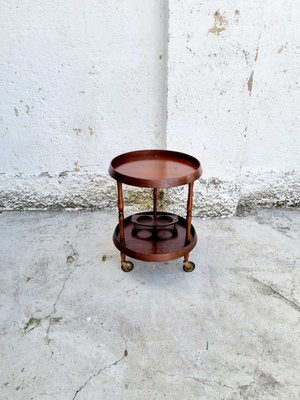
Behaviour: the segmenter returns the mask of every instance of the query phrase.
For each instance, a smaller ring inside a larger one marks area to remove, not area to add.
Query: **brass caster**
[[[195,268],[195,264],[191,261],[187,261],[183,263],[183,270],[186,272],[192,272]]]
[[[129,272],[134,268],[134,264],[132,262],[128,261],[124,261],[122,262],[121,263],[121,269],[125,272]]]

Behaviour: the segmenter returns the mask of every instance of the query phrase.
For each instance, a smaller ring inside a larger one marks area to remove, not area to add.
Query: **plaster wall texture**
[[[196,196],[203,202],[196,202],[196,207],[203,208],[202,212],[220,215],[231,214],[240,207],[256,204],[267,206],[298,205],[300,196],[299,179],[299,152],[300,148],[299,125],[299,71],[300,67],[299,48],[300,31],[298,21],[300,17],[300,4],[292,1],[253,1],[249,2],[225,0],[219,2],[184,0],[170,0],[168,62],[168,109],[167,148],[190,152],[202,161],[204,168],[203,180],[196,187]]]
[[[112,1],[66,2],[61,0],[47,4],[39,0],[33,3],[28,0],[18,3],[7,0],[1,6],[0,46],[2,51],[0,74],[1,86],[0,109],[0,208],[17,209],[63,207],[87,207],[106,208],[115,207],[115,185],[106,172],[111,158],[120,153],[135,149],[152,148],[169,148],[191,153],[200,159],[204,167],[204,176],[195,187],[195,216],[226,216],[235,214],[240,208],[255,205],[299,205],[299,136],[296,129],[299,124],[299,31],[300,5],[291,1],[254,1],[249,3],[229,0],[214,2],[185,0]],[[168,190],[160,205],[182,211],[185,206],[185,188]],[[147,208],[152,196],[148,192],[128,190],[127,203]]]
[[[106,207],[113,183],[107,173],[109,163],[114,155],[137,148],[164,148],[165,114],[165,61],[164,57],[165,43],[164,4],[162,0],[149,0],[145,2],[120,0],[58,1],[50,2],[26,0],[22,2],[4,1],[1,5],[0,44],[1,48],[0,147],[0,205],[5,208],[96,206]]]

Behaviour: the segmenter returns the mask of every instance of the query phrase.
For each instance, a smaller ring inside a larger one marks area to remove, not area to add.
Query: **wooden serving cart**
[[[126,272],[133,270],[133,263],[126,260],[126,256],[145,261],[165,261],[184,257],[183,268],[187,273],[194,270],[195,264],[189,260],[189,254],[197,242],[197,236],[192,223],[193,187],[194,181],[200,177],[202,173],[200,162],[195,158],[187,154],[166,150],[140,150],[119,155],[112,160],[109,169],[109,174],[117,180],[119,223],[116,227],[113,236],[114,245],[121,251],[121,269]],[[188,194],[186,218],[170,213],[157,211],[158,189],[169,188],[188,184]],[[132,215],[124,218],[124,206],[122,186],[123,183],[128,185],[153,189],[153,210]]]

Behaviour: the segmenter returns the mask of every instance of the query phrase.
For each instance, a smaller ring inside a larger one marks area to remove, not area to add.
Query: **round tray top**
[[[122,154],[114,158],[111,162],[109,169],[109,174],[115,179],[123,183],[134,186],[156,188],[166,188],[183,185],[191,182],[199,178],[202,173],[200,162],[196,158],[184,153],[166,150],[140,150]]]

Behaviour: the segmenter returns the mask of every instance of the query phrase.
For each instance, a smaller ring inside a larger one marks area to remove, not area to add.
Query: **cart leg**
[[[188,191],[187,212],[186,219],[186,242],[188,245],[190,241],[191,231],[192,212],[193,198],[193,186],[194,182],[190,183],[189,182]]]
[[[190,244],[191,232],[192,211],[193,199],[193,186],[194,182],[190,182],[192,183],[189,183],[188,192],[187,210],[186,223],[186,244]],[[189,261],[189,253],[186,253],[184,256],[183,268],[185,272],[192,272],[195,268],[195,264],[191,261]]]
[[[125,272],[129,272],[134,268],[134,264],[130,261],[126,261],[126,257],[124,253],[121,252],[120,255],[121,253],[121,269]]]
[[[118,181],[117,183],[118,193],[118,212],[119,220],[120,240],[123,245],[125,243],[124,226],[124,205],[122,187],[122,183]],[[121,268],[124,272],[128,272],[132,270],[134,266],[132,262],[128,261],[126,261],[126,257],[124,253],[120,252],[121,258]]]
[[[122,183],[118,181],[117,180],[118,196],[118,215],[119,221],[120,239],[121,243],[124,244],[124,203],[123,198]]]
[[[191,272],[195,269],[195,265],[194,262],[190,261],[189,260],[189,253],[188,253],[184,255],[183,270],[186,272]]]

